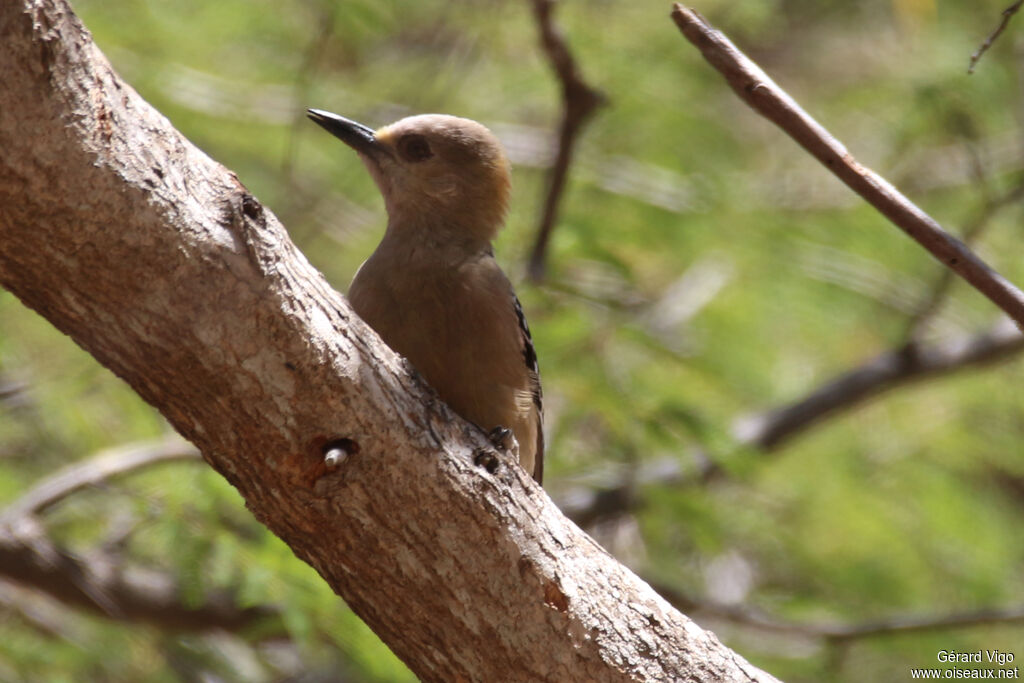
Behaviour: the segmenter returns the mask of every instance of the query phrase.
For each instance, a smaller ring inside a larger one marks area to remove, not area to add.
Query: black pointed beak
[[[374,130],[362,124],[326,111],[317,109],[307,109],[307,116],[316,123],[359,153],[374,156],[383,149],[376,139]]]

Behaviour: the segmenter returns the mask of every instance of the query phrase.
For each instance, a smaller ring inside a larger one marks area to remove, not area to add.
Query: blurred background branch
[[[114,477],[121,477],[158,464],[184,460],[203,461],[196,448],[176,435],[170,435],[162,439],[123,445],[80,460],[45,478],[0,512],[0,578],[33,588],[67,604],[98,613],[108,618],[144,622],[166,629],[208,630],[213,629],[236,630],[278,615],[277,609],[266,607],[239,608],[234,597],[221,592],[208,595],[198,604],[188,604],[178,580],[169,573],[133,566],[118,553],[93,548],[86,557],[78,556],[61,547],[46,532],[40,517],[53,506],[80,491],[101,486]],[[119,538],[104,545],[108,548],[122,547],[126,538]],[[123,535],[131,535],[136,525],[132,525]]]
[[[823,640],[831,644],[843,644],[860,639],[904,633],[939,631],[999,624],[1013,624],[1024,623],[1024,606],[1017,606],[936,614],[919,614],[898,616],[856,623],[802,622],[780,619],[762,611],[739,605],[721,604],[690,597],[667,585],[654,583],[656,590],[678,608],[698,619],[705,618],[709,620],[722,621],[756,629],[802,636]]]
[[[1018,356],[1024,349],[1024,337],[1010,319],[1003,318],[987,332],[925,345],[911,343],[884,353],[823,383],[806,395],[790,403],[756,413],[737,417],[733,422],[733,433],[738,446],[769,454],[828,419],[833,419],[884,393],[908,387],[923,380],[934,379],[974,368],[986,367]],[[681,487],[707,484],[727,474],[721,462],[711,459],[700,449],[692,449],[685,459],[695,463],[689,468],[684,467],[678,458],[671,458],[647,464],[637,472],[628,472],[617,484],[591,489],[575,490],[558,501],[568,516],[585,528],[597,521],[632,512],[643,502],[637,491],[649,487]]]
[[[264,606],[238,607],[236,596],[220,591],[209,592],[198,604],[190,605],[184,598],[185,592],[175,577],[163,571],[127,565],[122,558],[94,552],[87,557],[80,557],[56,545],[43,531],[35,520],[23,518],[13,525],[0,528],[0,578],[40,591],[68,605],[94,612],[107,618],[148,624],[167,630],[236,630],[268,624],[280,615],[276,609]]]
[[[195,447],[174,433],[160,440],[128,444],[107,450],[71,464],[39,482],[0,512],[0,526],[13,526],[23,518],[36,516],[73,493],[87,487],[95,487],[112,478],[161,463],[182,460],[203,460]]]
[[[990,331],[926,345],[913,342],[886,352],[828,381],[803,398],[790,404],[758,414],[741,418],[734,424],[738,441],[766,451],[773,450],[830,415],[852,408],[882,393],[926,379],[942,376],[974,367],[982,367],[1014,357],[1024,349],[1024,336],[1009,319],[1003,318]]]
[[[606,103],[605,95],[591,86],[584,80],[579,66],[570,51],[562,30],[557,26],[552,15],[556,0],[530,0],[539,34],[541,46],[562,88],[562,115],[554,163],[549,173],[543,206],[528,264],[528,275],[537,283],[545,278],[548,245],[558,217],[558,208],[566,185],[574,150],[584,126],[600,106]]]

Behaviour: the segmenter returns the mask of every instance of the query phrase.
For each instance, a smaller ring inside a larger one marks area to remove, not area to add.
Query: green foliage
[[[740,603],[791,623],[854,623],[905,615],[939,615],[1024,602],[1022,515],[1024,411],[1019,360],[903,388],[836,416],[769,453],[742,443],[732,431],[735,418],[801,398],[833,376],[901,344],[909,316],[928,295],[940,271],[930,257],[832,178],[783,134],[748,110],[676,30],[663,3],[560,2],[556,12],[586,77],[609,97],[582,138],[551,246],[549,283],[519,286],[540,356],[552,438],[545,478],[556,499],[569,482],[607,481],[666,457],[691,472],[698,450],[725,472],[709,484],[640,483],[635,545],[620,549],[637,571],[692,596],[718,600],[716,568],[730,557],[751,569]],[[382,202],[355,156],[303,119],[306,106],[330,109],[377,126],[407,113],[438,110],[476,118],[503,135],[515,163],[513,209],[496,249],[512,275],[520,274],[540,209],[548,156],[559,116],[559,89],[541,52],[527,2],[491,0],[248,1],[82,0],[75,7],[117,69],[185,134],[226,166],[283,219],[300,247],[340,290],[374,246],[384,220]],[[1024,22],[1019,16],[968,78],[967,58],[997,22],[1005,2],[937,3],[926,0],[709,0],[696,8],[727,33],[863,162],[891,179],[954,233],[972,224],[992,199],[1020,183],[1016,47]],[[274,605],[309,670],[340,670],[361,681],[413,680],[411,676],[306,565],[250,517],[232,488],[198,462],[161,465],[74,495],[46,514],[53,538],[81,553],[106,541],[124,519],[134,526],[123,549],[126,559],[177,575],[187,604],[200,605],[212,591],[231,590],[241,606]],[[158,415],[80,350],[6,293],[0,293],[0,379],[23,382],[26,391],[0,405],[0,501],[9,501],[51,471],[107,447],[157,436],[166,429]],[[182,680],[184,669],[251,681],[229,645],[70,611],[61,638],[51,637],[8,605],[0,624],[0,678],[16,680]],[[708,619],[728,644],[785,681],[905,680],[910,667],[933,666],[939,649],[1020,651],[1024,625],[985,626],[875,637],[838,644]],[[959,283],[926,332],[929,341],[981,331],[997,317],[988,301]],[[1024,283],[1018,206],[995,212],[978,246],[983,256],[1013,282]],[[287,671],[257,647],[253,671],[268,679]]]

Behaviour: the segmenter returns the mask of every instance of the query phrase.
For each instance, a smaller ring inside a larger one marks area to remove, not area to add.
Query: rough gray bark
[[[430,681],[772,681],[677,611],[563,517],[540,488],[503,453],[478,458],[490,448],[484,437],[441,405],[359,319],[291,243],[281,225],[232,174],[191,145],[115,74],[63,0],[8,0],[0,9],[0,283],[70,336],[158,408],[242,494],[251,512],[312,566],[422,679]],[[333,469],[325,465],[324,446],[348,438],[346,454]]]

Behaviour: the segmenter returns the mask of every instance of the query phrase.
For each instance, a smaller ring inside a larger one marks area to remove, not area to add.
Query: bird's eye
[[[409,134],[400,138],[397,145],[398,151],[405,161],[414,162],[418,162],[423,161],[432,157],[433,153],[425,137],[417,134]]]

